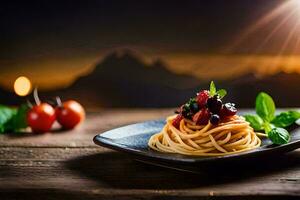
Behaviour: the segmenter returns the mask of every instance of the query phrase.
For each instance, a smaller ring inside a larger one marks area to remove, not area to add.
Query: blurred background
[[[59,95],[63,100],[76,99],[88,109],[111,107],[173,107],[183,103],[201,89],[208,88],[209,82],[213,79],[219,88],[225,88],[228,92],[227,100],[236,102],[239,107],[253,107],[256,94],[260,91],[266,91],[274,97],[278,106],[287,107],[300,106],[300,0],[222,0],[150,1],[80,0],[76,1],[66,0],[12,1],[1,2],[0,11],[0,104],[16,105],[31,98],[33,88],[37,86],[41,97],[49,99]]]

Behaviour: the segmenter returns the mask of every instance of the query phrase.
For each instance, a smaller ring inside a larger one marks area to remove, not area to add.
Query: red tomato
[[[32,108],[27,114],[27,122],[28,124],[31,128],[33,132],[44,133],[44,132],[48,132],[51,128],[53,124],[56,119],[55,114],[55,109],[50,105],[46,103],[42,103],[40,104],[32,107]]]
[[[84,120],[85,116],[85,112],[83,107],[77,102],[73,100],[68,100],[70,101],[65,101],[62,105],[56,108],[56,112],[57,120],[62,127],[66,129],[71,129],[78,125],[78,124]]]

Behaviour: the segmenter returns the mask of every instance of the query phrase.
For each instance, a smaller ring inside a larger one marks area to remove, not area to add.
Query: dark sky
[[[29,56],[42,56],[46,54],[66,54],[76,52],[86,52],[100,50],[122,45],[136,46],[157,48],[170,51],[193,51],[216,52],[220,46],[228,41],[241,29],[258,16],[278,4],[279,0],[243,0],[173,1],[103,1],[99,0],[79,1],[38,1],[9,1],[2,3],[0,9],[1,59],[16,59]]]
[[[67,0],[7,1],[0,4],[0,69],[8,78],[0,80],[0,84],[8,87],[17,76],[24,74],[33,80],[41,83],[47,77],[60,77],[60,81],[71,80],[73,77],[63,77],[61,73],[76,72],[75,76],[83,72],[95,57],[100,56],[103,52],[120,47],[127,47],[136,49],[145,53],[158,55],[163,54],[221,54],[228,53],[227,47],[234,43],[245,29],[285,1],[277,0],[217,0],[171,1],[167,0],[161,1],[89,0]],[[271,42],[263,46],[258,52],[257,47],[267,35],[290,10],[286,10],[283,14],[259,29],[242,43],[228,52],[232,54],[272,54],[277,53],[289,32],[289,28],[284,27],[278,31]],[[291,41],[287,46],[296,44]],[[61,74],[56,74],[60,70]]]

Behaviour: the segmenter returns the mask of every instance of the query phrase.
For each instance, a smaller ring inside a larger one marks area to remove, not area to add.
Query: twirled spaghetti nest
[[[215,126],[210,123],[203,125],[197,125],[189,119],[181,119],[179,129],[176,128],[171,124],[175,116],[171,116],[167,118],[167,122],[163,129],[160,133],[154,134],[150,139],[148,143],[149,147],[155,150],[163,152],[175,153],[198,156],[219,156],[237,153],[246,151],[257,148],[262,144],[260,139],[249,124],[242,116],[235,115]]]

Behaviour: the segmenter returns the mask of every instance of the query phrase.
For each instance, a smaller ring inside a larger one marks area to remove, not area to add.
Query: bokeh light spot
[[[20,96],[24,96],[28,95],[31,90],[31,84],[30,80],[26,77],[25,76],[21,76],[17,78],[14,83],[14,90],[16,94]]]

